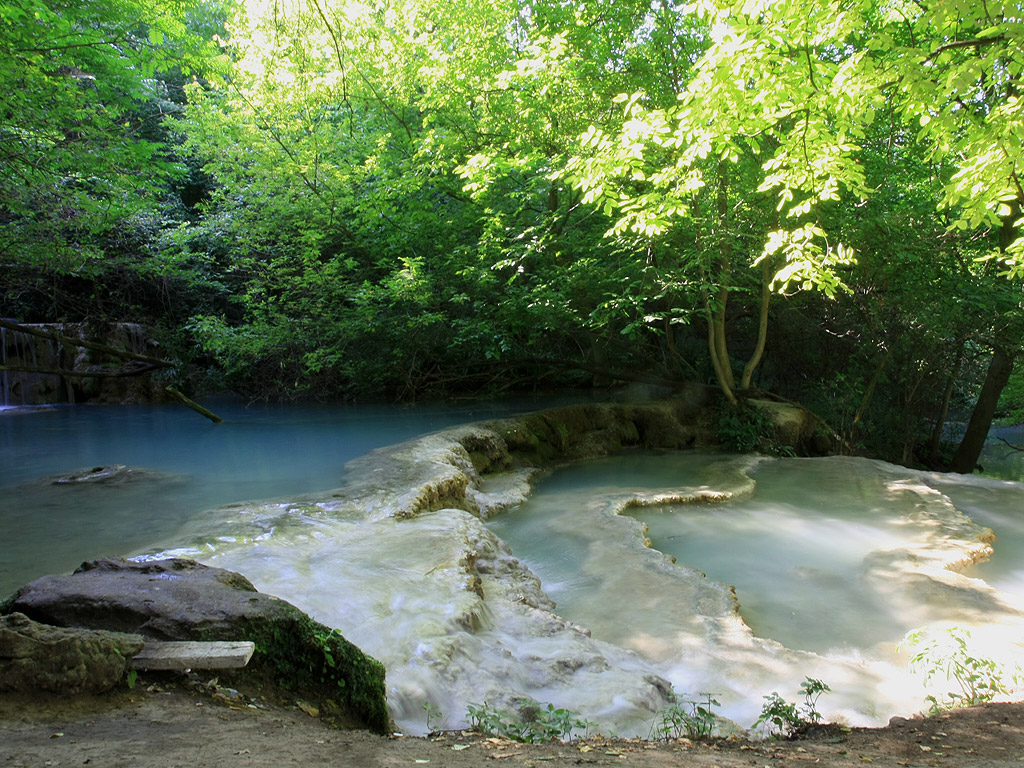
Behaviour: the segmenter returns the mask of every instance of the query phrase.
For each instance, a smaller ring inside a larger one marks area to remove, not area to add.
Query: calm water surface
[[[344,464],[370,450],[461,423],[507,416],[580,400],[579,396],[554,400],[549,397],[406,407],[394,405],[293,405],[246,407],[233,402],[206,402],[226,422],[218,425],[179,405],[145,406],[58,406],[0,413],[0,598],[39,575],[72,570],[84,560],[105,556],[128,555],[154,547],[174,545],[180,525],[214,506],[240,501],[289,497],[335,489],[342,484]],[[118,463],[157,471],[158,476],[118,485],[56,486],[46,478],[80,469]]]

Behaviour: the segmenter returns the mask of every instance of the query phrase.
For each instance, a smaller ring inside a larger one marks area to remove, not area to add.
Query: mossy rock
[[[340,632],[318,623],[290,603],[258,592],[243,575],[185,559],[171,559],[139,563],[112,558],[87,562],[71,575],[45,577],[20,588],[6,608],[45,624],[133,633],[160,640],[251,640],[257,648],[246,674],[260,675],[302,699],[336,704],[347,722],[384,735],[393,730],[385,699],[385,671],[383,665],[347,641]]]

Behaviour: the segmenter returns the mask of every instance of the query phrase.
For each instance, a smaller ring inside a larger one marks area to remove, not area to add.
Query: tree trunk
[[[1015,355],[1021,350],[1018,332],[1007,338],[1014,338],[1016,343],[1010,351],[998,342],[994,344],[993,355],[982,389],[965,433],[953,459],[951,471],[968,474],[974,471],[988,435],[1000,395],[1012,373]],[[1011,204],[1011,213],[1003,218],[999,234],[999,248],[1004,254],[1016,237],[1016,222],[1020,212],[1022,200],[1018,199]]]
[[[949,411],[952,395],[962,367],[963,359],[963,346],[961,342],[953,370],[947,382],[938,416],[936,420],[929,440],[927,453],[929,462],[935,464],[937,460],[942,436]]]
[[[852,443],[853,431],[865,414],[891,354],[891,350],[886,348],[878,361],[866,388],[860,405],[854,416],[849,429],[849,437]]]
[[[1001,346],[996,345],[981,392],[973,411],[966,431],[952,461],[951,471],[968,474],[974,471],[988,435],[1001,392],[1006,385],[1013,370],[1014,356]]]
[[[712,328],[710,351],[713,356],[717,354],[716,372],[722,379],[723,390],[730,390],[725,393],[732,400],[731,390],[735,390],[735,380],[728,351],[726,336],[726,314],[729,297],[733,260],[732,241],[729,234],[728,179],[728,162],[720,159],[718,167],[719,180],[717,205],[718,209],[718,220],[717,235],[719,255],[718,274],[719,288],[717,305],[711,314]]]
[[[708,310],[708,345],[712,363],[720,388],[729,402],[734,405],[738,404],[731,382],[732,378],[731,369],[728,368],[728,355],[724,355],[725,361],[724,366],[721,353],[716,347],[716,324],[713,312],[709,305]]]
[[[760,363],[765,349],[768,325],[769,309],[771,294],[770,286],[771,276],[767,258],[761,262],[761,287],[758,338],[754,349],[745,367],[741,377],[740,390],[749,390],[754,371]]]

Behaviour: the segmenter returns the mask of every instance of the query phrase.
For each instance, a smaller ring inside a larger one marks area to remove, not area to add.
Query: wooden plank
[[[143,650],[130,661],[135,669],[151,670],[198,669],[220,669],[245,667],[253,654],[255,647],[254,643],[247,641],[220,641],[214,642],[180,641],[162,642],[149,640]]]

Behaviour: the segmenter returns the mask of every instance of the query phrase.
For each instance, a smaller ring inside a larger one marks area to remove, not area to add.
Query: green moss
[[[499,432],[504,440],[515,463],[522,465],[542,466],[557,456],[557,452],[553,444],[550,425],[539,414],[532,414],[514,421],[514,426],[501,428]]]
[[[268,671],[278,685],[287,690],[307,696],[314,695],[325,702],[336,702],[351,717],[362,722],[370,730],[384,735],[394,730],[385,699],[385,668],[380,662],[365,654],[357,647],[345,639],[339,631],[325,626],[296,610],[293,621],[264,624],[251,623],[243,627],[244,638],[255,643],[254,665]]]
[[[5,615],[13,612],[13,604],[17,597],[18,593],[16,592],[10,595],[6,598],[0,601],[0,615]]]

